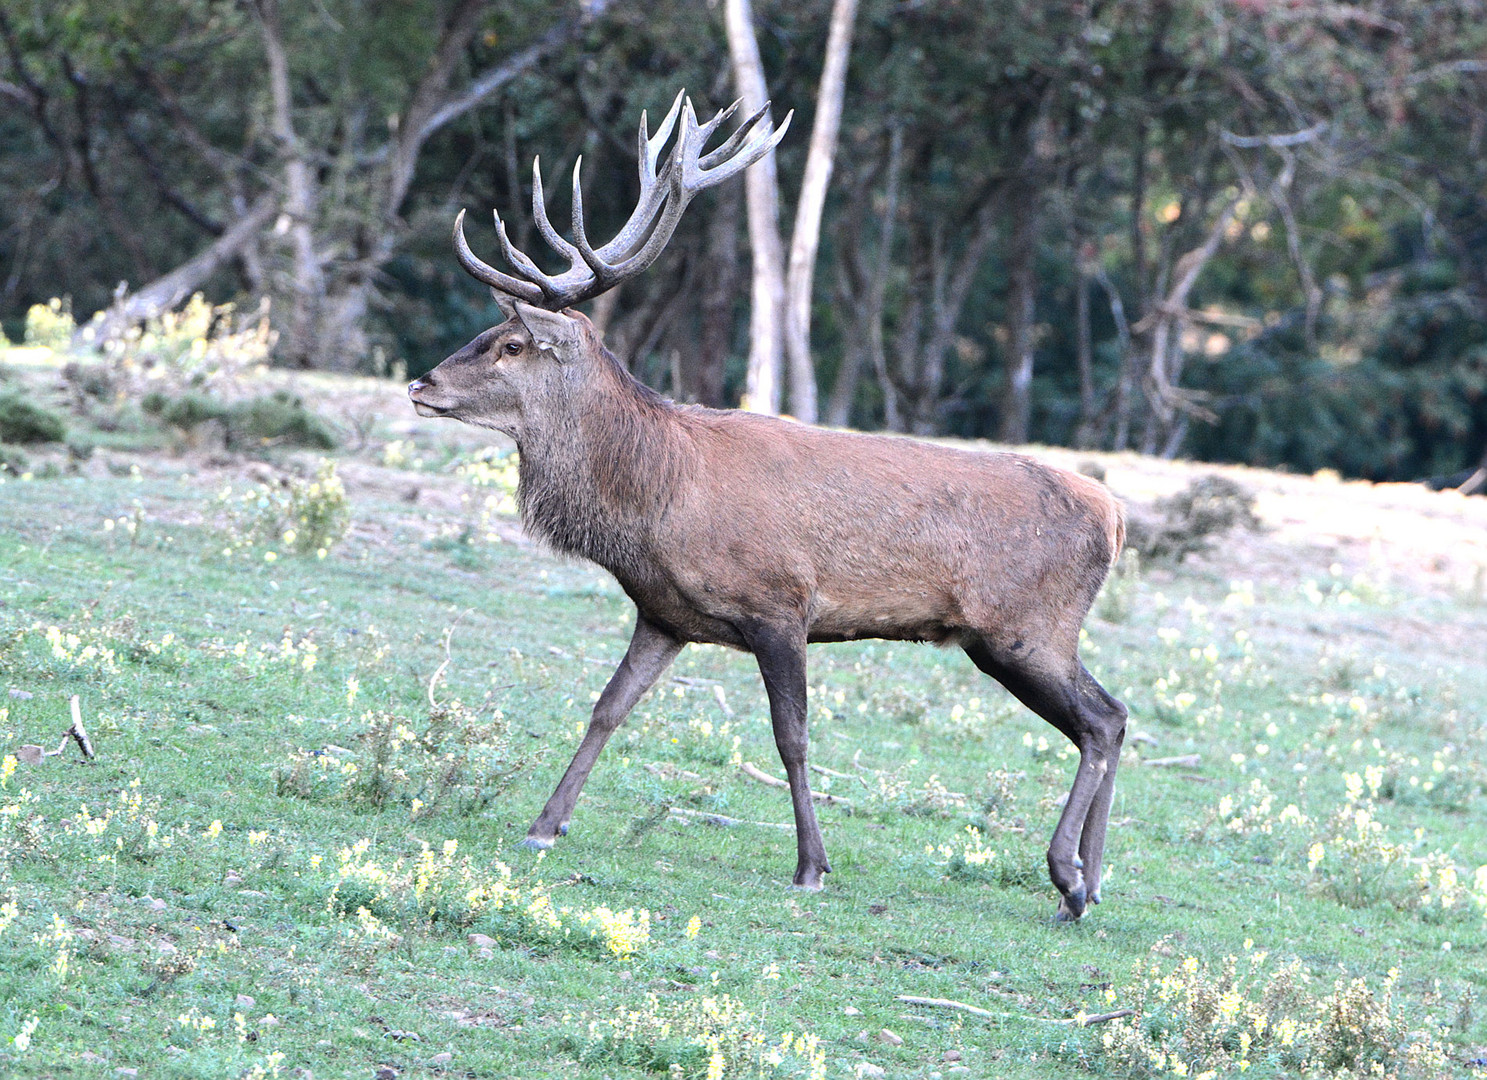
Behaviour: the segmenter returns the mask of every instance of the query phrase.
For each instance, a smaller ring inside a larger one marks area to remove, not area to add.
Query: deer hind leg
[[[523,842],[524,847],[542,849],[552,847],[557,837],[566,834],[571,816],[583,786],[606,742],[639,700],[671,663],[684,644],[664,632],[638,613],[636,627],[628,650],[594,707],[588,727],[572,762]]]
[[[1050,878],[1061,895],[1056,917],[1060,922],[1079,919],[1090,901],[1098,902],[1104,838],[1125,725],[1126,710],[1093,679],[1075,657],[1070,664],[1058,664],[1053,671],[1038,663],[1039,657],[1020,658],[981,639],[965,645],[966,653],[981,670],[999,681],[1022,702],[1066,736],[1081,753],[1068,798],[1053,835],[1047,855]]]
[[[1081,665],[1079,669],[1080,699],[1085,707],[1098,716],[1107,733],[1107,742],[1114,743],[1104,751],[1107,765],[1086,816],[1079,841],[1079,855],[1082,860],[1088,901],[1095,904],[1101,902],[1100,887],[1106,833],[1116,776],[1126,728],[1127,711],[1125,706],[1106,691]]]

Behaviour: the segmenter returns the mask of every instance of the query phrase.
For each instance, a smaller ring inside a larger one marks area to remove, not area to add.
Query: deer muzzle
[[[414,406],[416,411],[420,416],[435,417],[446,415],[449,410],[430,403],[422,399],[421,395],[425,394],[432,389],[431,383],[419,378],[408,385],[408,395]]]

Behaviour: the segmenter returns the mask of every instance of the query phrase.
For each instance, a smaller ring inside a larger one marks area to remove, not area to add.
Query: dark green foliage
[[[306,407],[300,398],[284,390],[276,390],[270,395],[260,396],[235,406],[227,413],[229,446],[248,449],[271,445],[300,447],[327,450],[336,447],[336,438],[324,421]]]
[[[60,442],[66,438],[66,425],[62,417],[51,411],[35,404],[18,393],[0,394],[0,443],[29,444]]]
[[[170,399],[156,392],[146,396],[141,403],[141,408],[146,412],[158,417],[162,422],[185,431],[192,431],[204,422],[225,420],[229,414],[228,408],[210,396],[196,392],[187,392],[178,398]]]

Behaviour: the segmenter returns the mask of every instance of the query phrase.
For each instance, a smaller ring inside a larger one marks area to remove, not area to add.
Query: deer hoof
[[[544,850],[551,849],[554,845],[555,841],[552,839],[545,839],[540,837],[529,835],[521,841],[519,846],[525,849],[532,850]]]
[[[1060,901],[1054,917],[1055,922],[1065,923],[1078,921],[1084,914],[1086,909],[1086,894],[1082,885],[1069,894],[1062,897]]]
[[[830,872],[829,868],[819,869],[812,867],[804,867],[797,870],[790,888],[804,891],[817,892],[824,890],[823,874]]]

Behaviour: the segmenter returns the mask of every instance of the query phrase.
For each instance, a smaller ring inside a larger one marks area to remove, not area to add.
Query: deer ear
[[[538,348],[552,352],[560,359],[568,359],[580,344],[581,331],[577,322],[566,315],[533,306],[519,300],[514,300],[515,317],[519,319],[532,337]]]
[[[493,298],[504,316],[509,320],[517,317],[516,308],[516,298],[493,287],[490,291]]]

